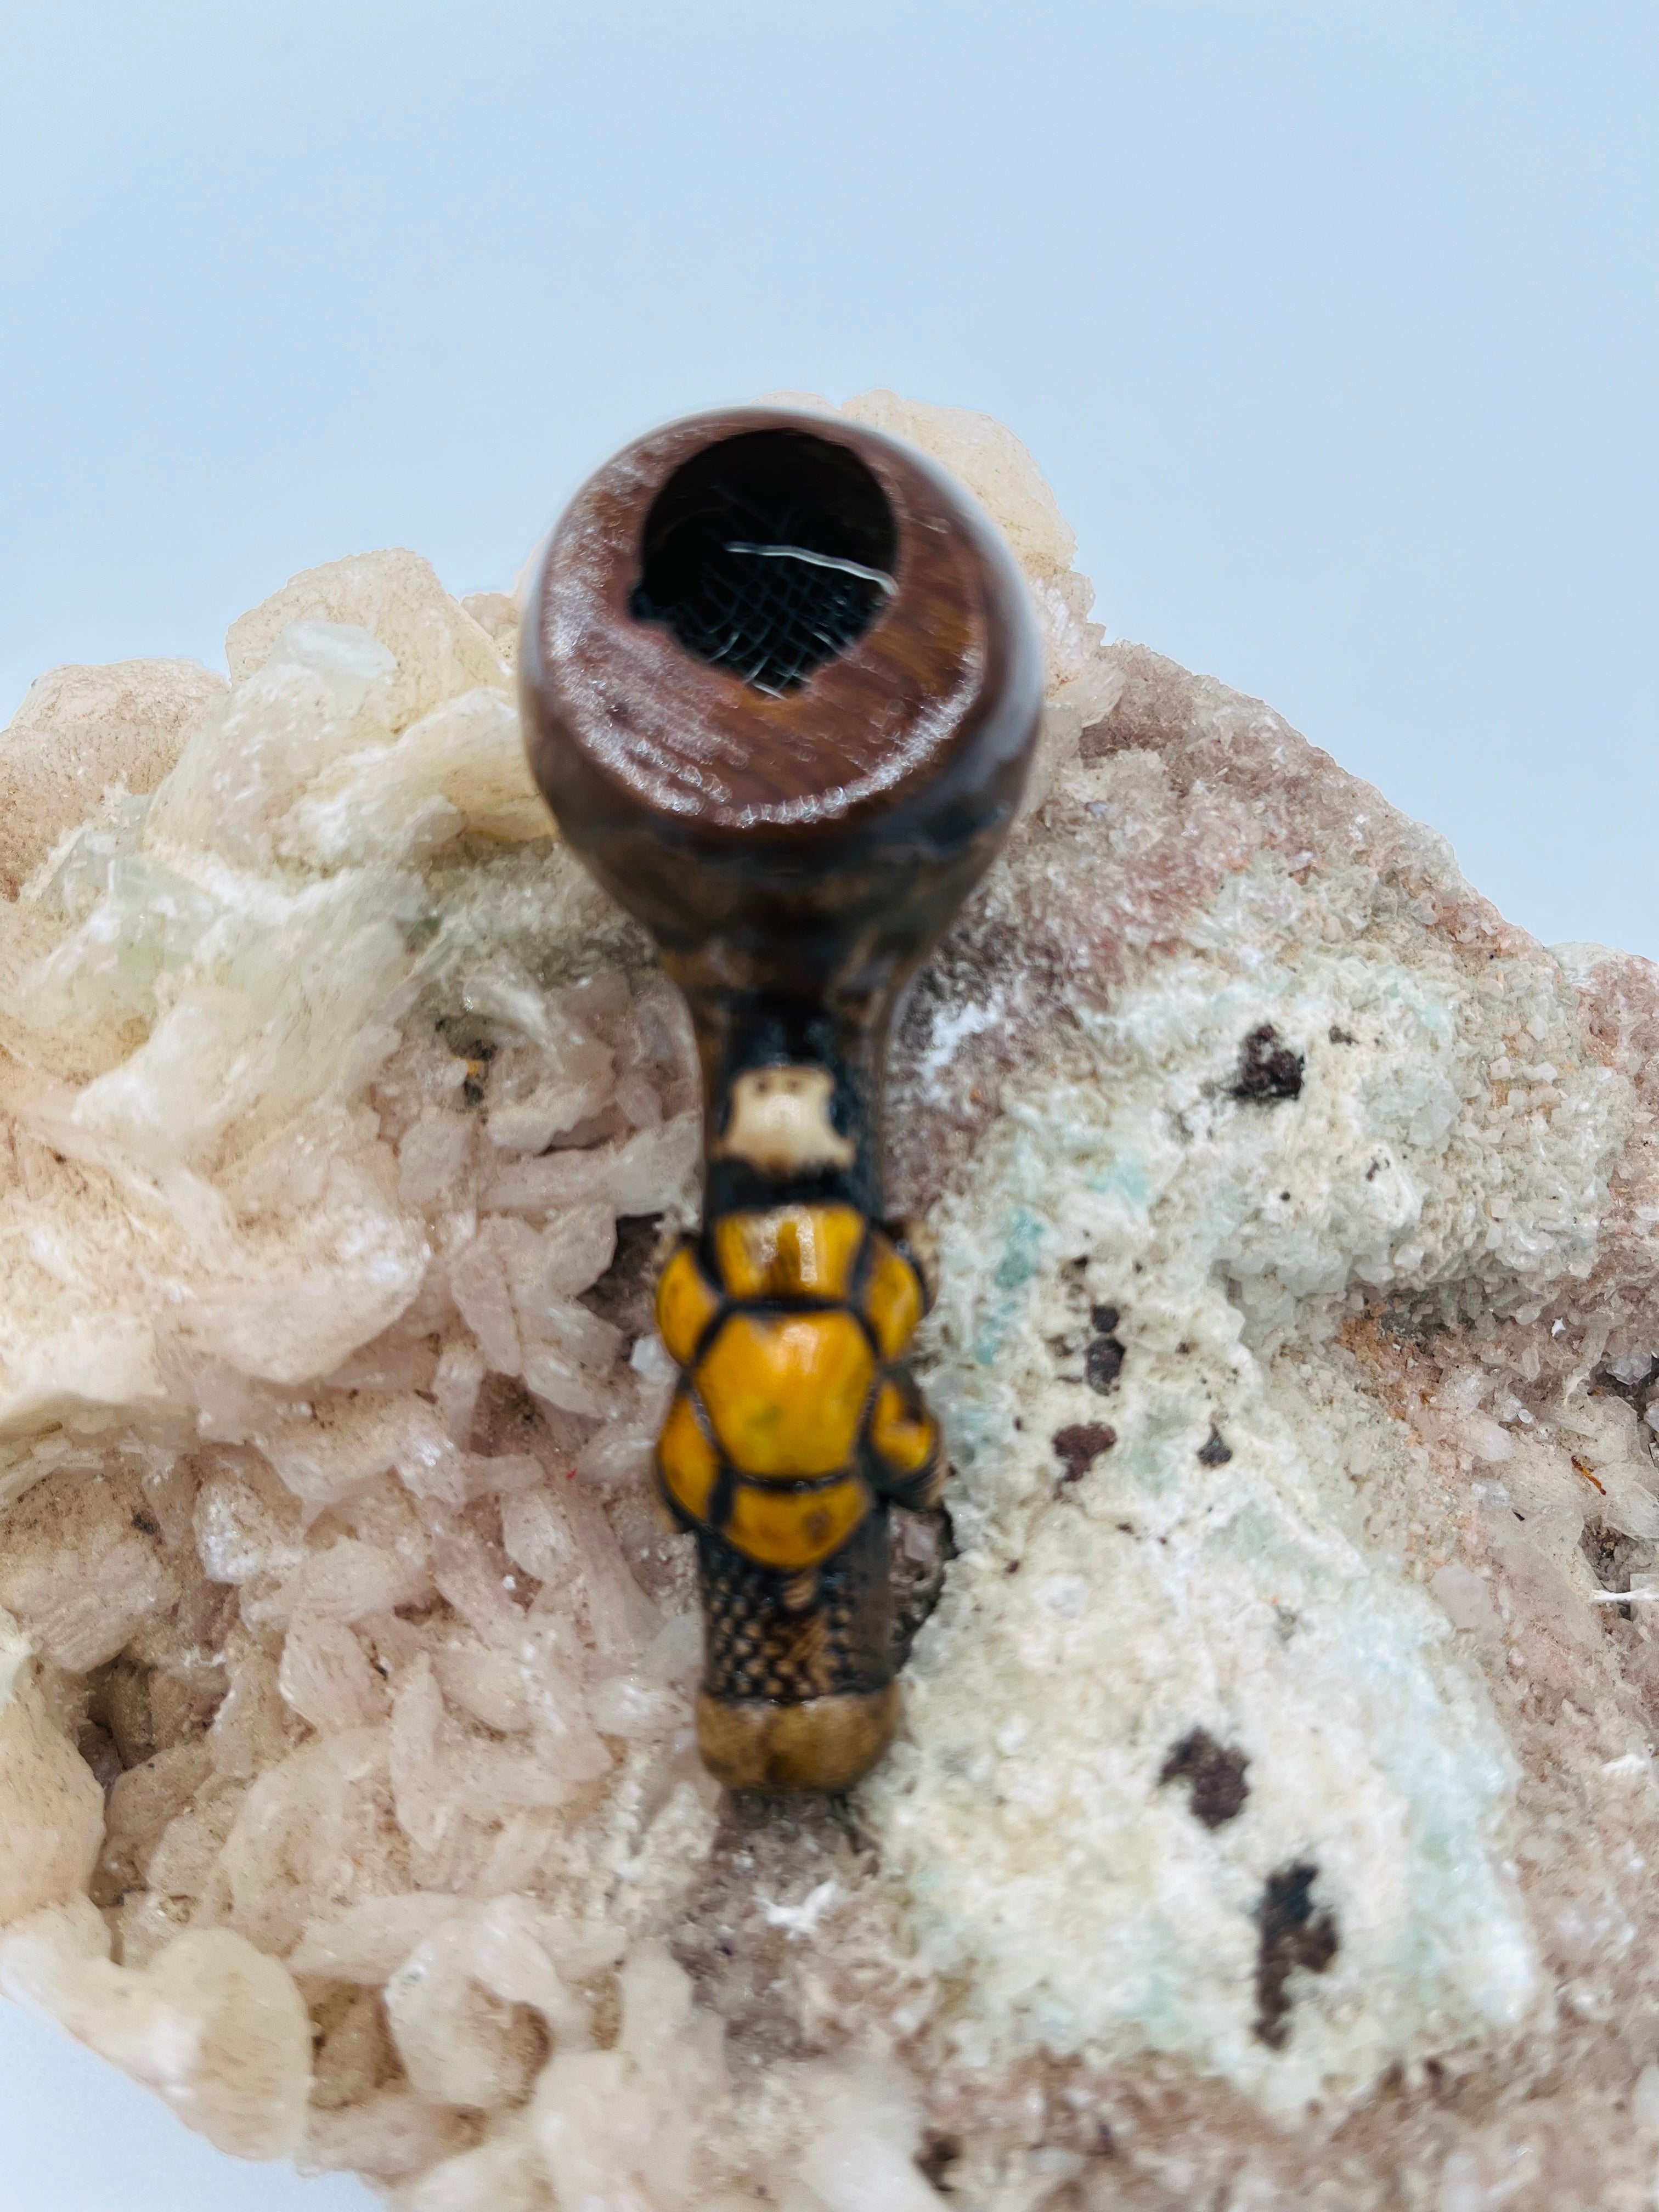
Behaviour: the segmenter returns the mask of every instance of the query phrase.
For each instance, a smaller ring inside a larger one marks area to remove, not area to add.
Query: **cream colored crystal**
[[[494,637],[443,589],[428,562],[412,552],[398,550],[366,554],[305,572],[232,624],[225,641],[232,684],[239,684],[266,665],[281,635],[297,623],[348,625],[371,635],[389,653],[394,664],[388,687],[387,728],[395,732],[479,684],[505,690],[507,682]]]
[[[9,1616],[0,1613],[0,1926],[82,1893],[98,1858],[104,1832],[102,1796],[93,1775],[46,1712],[38,1686],[31,1676],[28,1644]]]
[[[222,2149],[247,2159],[294,2156],[302,2143],[311,2075],[311,2032],[304,2002],[287,1970],[238,1935],[210,1928],[180,1934],[139,1971],[108,1960],[109,1932],[96,1911],[83,1899],[22,1920],[0,1936],[0,1984],[10,1996],[36,2007],[159,2095],[189,2124]]]

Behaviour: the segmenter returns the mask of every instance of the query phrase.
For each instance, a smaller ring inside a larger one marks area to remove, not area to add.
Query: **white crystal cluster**
[[[1107,2212],[1119,2207],[1637,2212],[1659,2161],[1659,1797],[1651,1758],[1659,1588],[1659,980],[1646,963],[1582,946],[1548,955],[1468,891],[1447,851],[1255,704],[1095,629],[1065,523],[1021,447],[994,423],[873,393],[848,410],[928,447],[992,508],[1025,570],[1048,641],[1051,697],[1030,804],[1006,855],[909,998],[895,1057],[894,1200],[931,1216],[945,1283],[924,1358],[956,1467],[950,1525],[900,1516],[898,1587],[943,1594],[915,1640],[901,1742],[850,1806],[723,1803],[698,1766],[688,1725],[700,1643],[690,1559],[650,1506],[645,1471],[669,1373],[648,1322],[655,1260],[696,1204],[696,1091],[684,1012],[638,938],[560,846],[523,766],[512,678],[518,608],[507,593],[455,602],[411,554],[366,556],[302,575],[231,629],[228,684],[180,662],[54,672],[0,743],[0,1984],[104,2053],[226,2150],[359,2172],[404,2212]]]

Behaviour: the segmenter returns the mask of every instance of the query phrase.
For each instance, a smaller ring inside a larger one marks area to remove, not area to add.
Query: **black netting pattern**
[[[802,547],[730,541],[710,550],[698,568],[694,591],[669,607],[654,607],[642,586],[635,598],[636,616],[663,620],[686,649],[714,665],[728,666],[755,689],[776,696],[795,689],[815,667],[839,655],[866,629],[891,588],[891,580],[872,571],[859,573]]]
[[[894,590],[895,527],[884,495],[865,465],[845,447],[796,430],[743,434],[706,449],[676,473],[659,495],[645,527],[641,576],[630,604],[635,619],[664,623],[686,651],[774,696],[795,690],[819,666],[843,653],[874,622]]]

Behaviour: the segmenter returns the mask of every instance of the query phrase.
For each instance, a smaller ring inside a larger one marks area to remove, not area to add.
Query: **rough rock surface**
[[[684,1545],[654,1520],[642,1477],[668,1371],[647,1322],[653,1255],[695,1203],[696,1125],[685,1023],[640,941],[549,835],[518,753],[506,594],[457,605],[414,556],[382,553],[301,576],[231,631],[232,689],[173,663],[56,673],[0,743],[17,894],[0,909],[0,1984],[106,2054],[227,2149],[362,2172],[404,2212],[1084,2212],[1632,2211],[1653,2204],[1659,2153],[1658,1473],[1659,974],[1599,947],[1540,949],[1464,884],[1447,849],[1256,703],[1095,629],[1063,520],[1018,445],[993,424],[872,394],[848,410],[928,445],[993,507],[1024,566],[1049,635],[1052,702],[1033,798],[1004,860],[908,999],[895,1059],[894,1199],[931,1213],[945,1282],[926,1357],[957,1470],[947,1519],[906,1521],[896,1568],[912,1651],[902,1743],[848,1803],[723,1803],[698,1770],[687,1723],[698,1640]]]

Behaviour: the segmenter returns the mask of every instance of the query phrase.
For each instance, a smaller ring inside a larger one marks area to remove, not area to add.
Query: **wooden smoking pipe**
[[[988,520],[932,463],[890,438],[834,417],[752,407],[701,415],[640,438],[587,481],[556,527],[526,615],[520,677],[530,764],[566,838],[605,888],[648,929],[690,1007],[702,1070],[706,1169],[703,1227],[671,1257],[658,1287],[658,1325],[681,1376],[657,1449],[657,1477],[670,1512],[696,1537],[706,1626],[698,1742],[710,1771],[736,1789],[844,1790],[867,1771],[890,1741],[897,1715],[889,1586],[888,1504],[935,1502],[945,1474],[938,1431],[903,1358],[927,1296],[914,1253],[882,1212],[882,1091],[896,998],[997,851],[1016,813],[1039,720],[1042,653],[1019,575]]]

